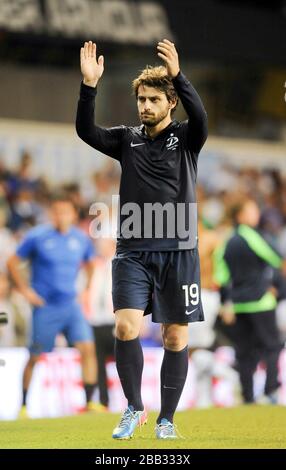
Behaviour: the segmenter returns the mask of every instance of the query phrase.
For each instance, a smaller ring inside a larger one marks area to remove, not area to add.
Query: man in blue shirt
[[[91,399],[95,383],[96,372],[95,353],[91,328],[84,317],[80,307],[76,300],[76,281],[79,270],[83,265],[87,273],[88,283],[91,278],[94,262],[94,251],[92,242],[84,233],[73,225],[76,219],[76,211],[73,204],[66,195],[59,195],[53,199],[50,212],[51,224],[37,226],[29,231],[18,247],[16,253],[9,258],[8,267],[13,280],[20,291],[33,307],[32,330],[32,335],[30,347],[30,358],[24,370],[23,383],[23,399],[21,413],[23,417],[27,415],[26,406],[26,398],[34,367],[39,357],[42,352],[51,352],[54,346],[56,336],[61,332],[65,335],[69,344],[75,346],[81,354],[83,379],[88,409],[92,407]],[[29,260],[31,269],[31,280],[29,285],[20,271],[23,260]]]

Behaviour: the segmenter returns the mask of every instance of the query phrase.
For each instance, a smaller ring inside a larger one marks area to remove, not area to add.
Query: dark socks
[[[141,383],[144,361],[142,348],[138,337],[132,340],[124,341],[116,338],[115,343],[115,357],[117,370],[125,396],[128,401],[128,406],[132,406],[137,411],[143,411],[144,408],[141,395]]]
[[[27,394],[28,391],[24,389],[23,388],[22,395],[22,405],[25,406],[26,406]]]
[[[90,384],[84,383],[84,388],[86,397],[86,401],[87,403],[91,401],[94,390],[96,386],[96,384]]]
[[[175,351],[165,350],[164,356],[161,369],[161,409],[160,414],[157,420],[159,424],[162,418],[166,418],[168,421],[173,422],[173,417],[175,412],[185,384],[188,370],[188,347],[186,346],[182,351]]]

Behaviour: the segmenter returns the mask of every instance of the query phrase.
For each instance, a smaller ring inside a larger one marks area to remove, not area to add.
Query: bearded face
[[[137,100],[137,104],[139,116],[141,123],[148,127],[154,127],[162,121],[169,115],[172,108],[172,103],[169,102],[165,93],[155,88],[141,85],[138,90]]]

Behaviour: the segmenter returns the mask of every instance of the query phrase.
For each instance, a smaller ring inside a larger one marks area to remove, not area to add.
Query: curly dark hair
[[[169,102],[176,102],[176,106],[171,110],[174,111],[178,103],[178,96],[173,84],[172,77],[168,76],[167,70],[165,66],[148,66],[143,70],[142,70],[139,76],[133,80],[132,84],[132,88],[134,93],[137,99],[139,86],[141,85],[151,87],[153,87],[165,93],[166,96]]]

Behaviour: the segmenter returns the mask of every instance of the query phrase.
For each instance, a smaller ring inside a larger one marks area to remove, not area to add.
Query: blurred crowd
[[[208,226],[212,228],[220,229],[231,224],[229,209],[237,199],[243,195],[255,200],[258,204],[261,210],[260,229],[264,231],[280,249],[285,257],[286,253],[285,237],[286,221],[286,175],[282,175],[279,170],[272,168],[259,169],[250,165],[239,167],[229,165],[219,167],[217,173],[212,173],[210,178],[203,185],[199,186],[199,191],[198,198],[201,216]]]
[[[92,202],[103,202],[111,206],[112,195],[118,194],[120,175],[119,167],[110,159],[82,185],[77,182],[71,182],[59,188],[47,181],[44,175],[35,174],[32,155],[27,152],[23,152],[17,168],[12,171],[0,160],[0,311],[6,311],[9,315],[9,326],[0,329],[0,346],[26,346],[29,332],[30,306],[12,284],[7,273],[6,262],[8,258],[15,250],[17,244],[31,227],[48,221],[48,213],[51,196],[57,189],[64,189],[75,203],[78,211],[78,224],[87,234],[92,217],[88,214]],[[258,169],[250,165],[241,167],[223,164],[217,167],[217,171],[212,173],[210,178],[199,178],[198,195],[200,219],[204,226],[214,231],[222,241],[232,225],[229,215],[229,208],[238,195],[248,195],[257,201],[261,210],[260,228],[271,243],[276,245],[283,256],[286,257],[286,176],[276,169]],[[100,273],[109,268],[115,249],[115,239],[94,240],[96,251],[96,262]],[[160,334],[157,325],[152,325],[147,318],[142,331],[142,338],[146,345],[156,345],[161,344]],[[82,299],[87,316],[96,318],[96,310],[102,310],[100,304],[103,292],[98,296]],[[104,323],[104,314],[108,325],[113,322],[111,296],[104,304],[109,311],[97,313]],[[98,270],[94,280],[94,291],[103,291],[108,298],[109,283],[103,283],[100,288],[100,280],[107,278],[98,274]],[[286,339],[286,322],[283,314],[279,316],[278,321],[282,337]],[[79,292],[84,281],[79,278]]]

